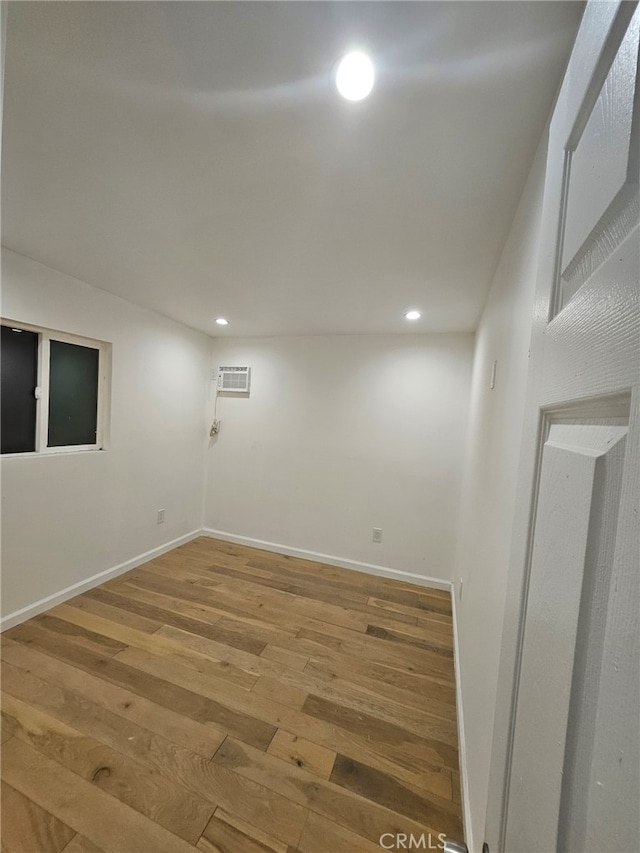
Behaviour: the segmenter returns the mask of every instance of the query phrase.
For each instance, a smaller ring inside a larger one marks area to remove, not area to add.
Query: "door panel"
[[[640,15],[637,2],[588,2],[550,126],[539,261],[525,417],[504,624],[493,744],[486,836],[492,853],[572,851],[581,853],[635,853],[640,850],[640,571],[640,239],[638,191],[638,129],[640,125],[638,78]]]
[[[563,837],[568,835],[565,826],[570,813],[576,811],[588,777],[589,736],[594,676],[603,635],[600,615],[606,610],[621,487],[627,427],[621,426],[555,424],[551,426],[542,458],[535,536],[522,660],[521,681],[513,758],[511,803],[507,832],[511,850],[531,850],[530,839],[536,839],[536,850],[546,853],[557,849],[562,796],[564,792]]]
[[[544,389],[544,407],[585,396],[594,397],[630,389],[637,381],[640,328],[638,273],[640,266],[640,241],[637,222],[636,227],[623,243],[615,249],[591,278],[582,286],[569,303],[545,328],[544,351],[540,353],[539,378]]]
[[[562,226],[564,230],[561,267],[562,281],[562,306],[566,303],[594,270],[598,259],[603,260],[607,252],[629,233],[622,225],[630,220],[623,213],[638,202],[637,177],[634,173],[637,161],[629,156],[637,145],[637,126],[632,134],[632,110],[628,107],[634,100],[635,76],[628,73],[638,62],[637,48],[639,20],[636,16],[631,23],[578,139],[570,132],[569,137],[574,147],[566,150],[567,166],[565,175],[567,199]],[[580,111],[575,122],[582,124],[584,120]],[[582,107],[586,114],[590,104]]]

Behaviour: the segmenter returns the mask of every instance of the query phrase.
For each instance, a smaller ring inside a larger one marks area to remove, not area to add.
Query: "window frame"
[[[38,333],[35,435],[35,450],[1,454],[3,458],[26,457],[100,451],[108,450],[109,434],[111,364],[111,343],[95,339],[59,331],[7,318],[1,316],[0,323],[12,328]],[[49,404],[50,345],[52,340],[98,350],[98,378],[96,424],[96,442],[92,444],[55,446],[48,446]]]

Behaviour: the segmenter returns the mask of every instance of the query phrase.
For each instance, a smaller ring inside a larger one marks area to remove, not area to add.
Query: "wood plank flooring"
[[[196,850],[213,853],[379,853],[382,834],[431,834],[434,847],[439,833],[462,840],[450,594],[202,537],[5,632],[2,639],[2,853],[179,853]]]

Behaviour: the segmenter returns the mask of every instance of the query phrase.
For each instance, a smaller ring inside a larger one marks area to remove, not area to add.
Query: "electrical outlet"
[[[381,543],[382,539],[382,530],[383,529],[374,527],[373,530],[372,541],[375,543]]]
[[[165,519],[165,509],[159,509],[157,513],[157,524],[161,524],[164,523]]]
[[[212,424],[210,431],[210,437],[212,437],[217,434],[219,433],[220,427],[220,421],[219,419],[215,419]]]
[[[459,599],[462,600],[463,592],[463,578],[459,578]]]

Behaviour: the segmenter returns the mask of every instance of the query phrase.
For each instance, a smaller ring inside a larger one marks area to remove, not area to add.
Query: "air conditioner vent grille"
[[[217,387],[219,391],[237,393],[247,393],[250,389],[250,368],[245,366],[219,366],[218,373]]]

